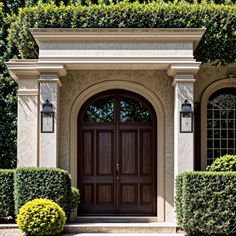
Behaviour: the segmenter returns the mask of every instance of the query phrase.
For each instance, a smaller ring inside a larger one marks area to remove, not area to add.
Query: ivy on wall
[[[155,3],[141,4],[137,2],[131,3],[122,2],[114,5],[91,5],[87,6],[77,5],[63,5],[57,6],[53,3],[49,4],[43,4],[41,3],[34,7],[21,9],[18,15],[10,26],[9,42],[11,46],[16,45],[19,52],[20,57],[25,58],[37,58],[38,52],[36,44],[28,29],[32,27],[41,28],[134,28],[206,28],[207,30],[198,48],[195,53],[195,58],[204,63],[211,63],[223,65],[236,62],[236,5],[219,5],[212,3],[191,4],[186,2],[172,3]]]

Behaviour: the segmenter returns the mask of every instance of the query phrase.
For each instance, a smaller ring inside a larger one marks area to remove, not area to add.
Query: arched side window
[[[209,97],[207,105],[207,165],[210,165],[216,158],[226,154],[236,154],[236,88],[224,88],[215,92]]]

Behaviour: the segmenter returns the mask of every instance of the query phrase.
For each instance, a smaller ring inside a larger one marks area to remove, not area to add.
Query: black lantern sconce
[[[183,105],[182,103],[182,108],[180,112],[180,133],[192,133],[193,131],[193,113],[191,104],[186,100],[185,101]]]
[[[41,112],[41,133],[54,133],[54,114],[52,102],[51,104],[48,99],[43,104],[43,108]]]

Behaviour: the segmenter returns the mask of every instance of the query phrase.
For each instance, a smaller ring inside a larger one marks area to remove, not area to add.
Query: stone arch
[[[232,87],[236,88],[236,78],[230,77],[231,78],[222,79],[215,82],[214,82],[207,87],[203,93],[201,99],[201,169],[204,171],[207,165],[207,107],[208,101],[211,95],[217,91],[224,88],[228,88]]]
[[[165,150],[165,121],[164,110],[163,105],[160,100],[152,91],[148,89],[144,86],[138,83],[131,82],[125,81],[118,80],[114,81],[106,81],[95,84],[86,89],[79,94],[72,105],[70,113],[70,141],[69,139],[70,147],[70,171],[72,178],[72,184],[77,187],[77,155],[78,151],[77,146],[77,131],[78,133],[77,121],[78,115],[81,108],[86,101],[94,95],[107,90],[116,89],[120,89],[130,91],[138,94],[142,96],[149,101],[155,111],[157,119],[157,183],[157,203],[158,221],[164,221],[165,187],[164,174]]]

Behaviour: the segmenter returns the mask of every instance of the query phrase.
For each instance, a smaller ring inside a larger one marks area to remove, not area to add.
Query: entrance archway
[[[79,213],[89,215],[90,214],[101,215],[109,214],[114,215],[156,215],[156,200],[157,198],[156,179],[156,117],[155,112],[150,103],[140,96],[131,92],[120,90],[111,90],[95,95],[86,102],[81,109],[78,118],[78,178],[78,186],[81,191],[81,200]]]

